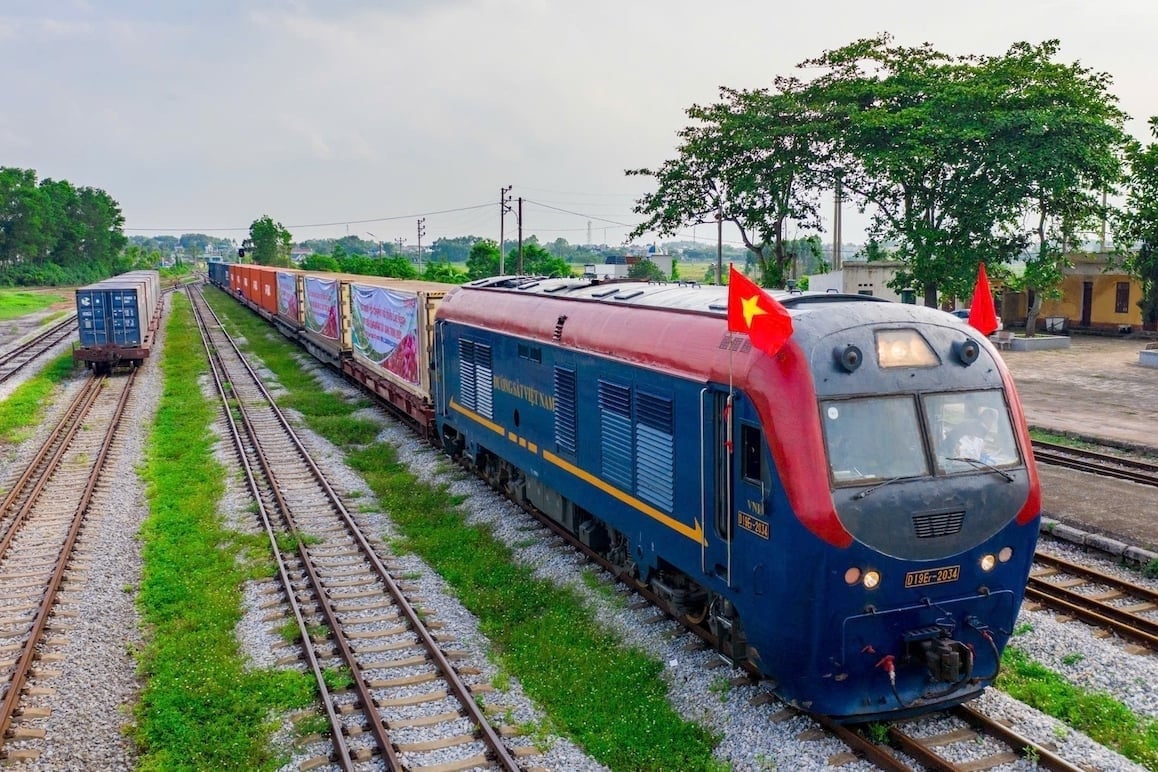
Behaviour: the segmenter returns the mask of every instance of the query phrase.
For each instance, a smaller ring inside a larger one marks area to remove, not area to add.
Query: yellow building
[[[1062,297],[1056,300],[1044,300],[1038,320],[1039,332],[1064,324],[1064,330],[1110,333],[1125,333],[1139,331],[1143,328],[1141,308],[1137,305],[1142,296],[1142,287],[1138,279],[1117,268],[1107,270],[1108,260],[1106,254],[1092,253],[1079,253],[1070,255],[1071,266],[1065,269],[1061,287]],[[1013,310],[1012,318],[1025,322],[1029,298],[1023,294],[1006,292],[1004,300],[1006,304],[1012,301],[1021,307]]]

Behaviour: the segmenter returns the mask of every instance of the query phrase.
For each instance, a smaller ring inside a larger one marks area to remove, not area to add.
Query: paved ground
[[[1030,426],[1091,439],[1099,439],[1129,447],[1158,449],[1158,369],[1139,366],[1138,355],[1147,341],[1090,337],[1073,337],[1070,349],[1029,352],[1003,350],[1002,355],[1013,374]],[[1060,521],[1095,533],[1104,534],[1152,551],[1158,551],[1158,490],[1151,487],[1103,478],[1083,473],[1039,464],[1043,490],[1043,508],[1046,514]]]
[[[1032,426],[1078,436],[1107,439],[1129,446],[1158,448],[1158,369],[1138,365],[1138,353],[1146,346],[1143,340],[1077,336],[1072,338],[1070,348],[1039,351],[1001,351],[1002,355],[1013,376],[1029,422]]]

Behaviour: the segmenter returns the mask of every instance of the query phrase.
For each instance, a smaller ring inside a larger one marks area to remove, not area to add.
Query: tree
[[[522,274],[527,275],[558,277],[568,277],[572,275],[572,269],[568,262],[551,254],[538,243],[536,237],[532,236],[522,244]],[[506,269],[518,269],[520,259],[519,248],[515,247],[507,254]]]
[[[468,279],[472,280],[494,276],[498,275],[500,259],[500,252],[496,241],[488,239],[483,239],[478,241],[472,246],[467,259],[467,271]]]
[[[814,114],[802,97],[802,84],[796,78],[778,77],[773,90],[739,90],[721,87],[721,102],[707,107],[693,105],[686,114],[698,123],[681,130],[678,157],[665,162],[659,169],[628,169],[627,174],[655,177],[658,189],[637,201],[634,211],[646,217],[628,236],[633,239],[649,231],[670,236],[685,225],[716,222],[718,218],[733,224],[759,266],[763,286],[783,286],[790,257],[784,250],[789,221],[808,229],[820,229],[819,194],[826,155],[814,125]]]
[[[1097,215],[1095,192],[1114,182],[1122,116],[1108,90],[1109,78],[1078,66],[1056,64],[1057,40],[1034,46],[1018,42],[1000,57],[949,57],[926,44],[917,48],[891,47],[888,35],[858,41],[803,64],[830,70],[808,85],[808,99],[824,116],[823,125],[833,149],[832,168],[862,208],[872,207],[871,240],[896,244],[895,257],[906,262],[893,287],[922,286],[926,305],[937,305],[939,292],[954,296],[968,296],[980,262],[998,266],[1023,252],[1036,236],[1039,246],[1036,265],[1028,274],[1043,292],[1060,281],[1059,247]],[[1035,230],[1020,225],[1031,212],[1040,224]]]
[[[431,261],[426,264],[424,271],[421,278],[428,281],[452,284],[460,284],[467,280],[468,277],[466,273],[456,268],[448,262],[435,262]]]
[[[275,222],[266,214],[251,224],[249,231],[252,248],[252,261],[257,264],[272,266],[286,267],[290,265],[291,234],[281,223]]]
[[[862,209],[872,208],[869,238],[896,244],[897,257],[908,264],[897,276],[896,289],[917,285],[924,288],[925,305],[936,306],[941,287],[955,293],[965,288],[980,259],[1006,260],[1018,250],[994,235],[993,223],[1004,222],[1019,199],[989,183],[986,175],[991,95],[978,85],[971,60],[948,57],[927,44],[915,48],[891,47],[889,35],[860,40],[801,64],[830,70],[808,85],[808,100],[824,115],[823,130],[832,148],[832,173]]]
[[[649,259],[643,259],[630,266],[628,273],[628,278],[638,279],[644,281],[665,281],[667,278],[655,263]]]
[[[988,173],[1009,190],[1022,191],[1021,211],[1003,226],[1036,246],[1027,258],[1024,274],[1006,279],[1007,287],[1032,293],[1034,300],[1027,313],[1026,333],[1033,336],[1043,299],[1060,297],[1065,268],[1071,265],[1067,255],[1082,242],[1081,234],[1097,228],[1109,216],[1101,202],[1103,192],[1116,188],[1122,177],[1122,159],[1127,139],[1122,127],[1125,117],[1109,90],[1110,76],[1080,67],[1052,62],[1059,48],[1056,39],[1037,46],[1017,42],[1003,57],[982,59],[978,69],[996,98],[1000,130],[991,141],[994,160]],[[1022,223],[1036,223],[1030,233]]]
[[[1133,142],[1126,148],[1126,159],[1130,168],[1127,180],[1125,205],[1115,218],[1115,244],[1119,245],[1126,268],[1139,279],[1142,285],[1142,297],[1139,302],[1145,323],[1152,325],[1158,322],[1158,141],[1144,146],[1138,142]],[[1158,140],[1158,116],[1149,118],[1151,136]]]

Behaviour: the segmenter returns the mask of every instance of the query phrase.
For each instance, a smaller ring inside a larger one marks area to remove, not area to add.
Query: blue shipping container
[[[98,347],[112,345],[124,347],[140,346],[143,342],[143,328],[149,321],[140,317],[145,288],[142,283],[136,282],[112,283],[107,282],[76,290],[76,298],[81,347]]]

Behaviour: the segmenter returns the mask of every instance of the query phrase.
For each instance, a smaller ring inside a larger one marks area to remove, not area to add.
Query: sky
[[[1152,86],[1153,34],[1158,28],[1158,4],[1152,0],[976,0],[967,4],[904,0],[830,0],[820,3],[719,0],[213,0],[0,0],[0,71],[5,94],[0,112],[0,166],[34,169],[39,176],[102,189],[121,204],[128,235],[200,233],[241,240],[252,222],[266,214],[289,229],[295,241],[350,235],[412,246],[442,237],[473,235],[498,240],[500,189],[511,185],[512,209],[523,197],[523,231],[544,241],[620,245],[639,219],[633,203],[655,188],[652,178],[625,175],[627,169],[658,166],[674,156],[688,106],[716,102],[719,88],[764,88],[778,75],[811,76],[798,63],[866,36],[889,32],[898,46],[928,43],[948,54],[1003,54],[1014,41],[1061,40],[1060,60],[1110,74],[1131,135],[1149,141],[1146,120],[1158,112],[1158,91]],[[845,243],[862,238],[865,219],[847,204],[842,215]],[[715,226],[702,225],[659,240],[716,241]],[[518,229],[514,212],[502,224],[507,239]],[[738,234],[725,230],[724,241],[739,245]]]

